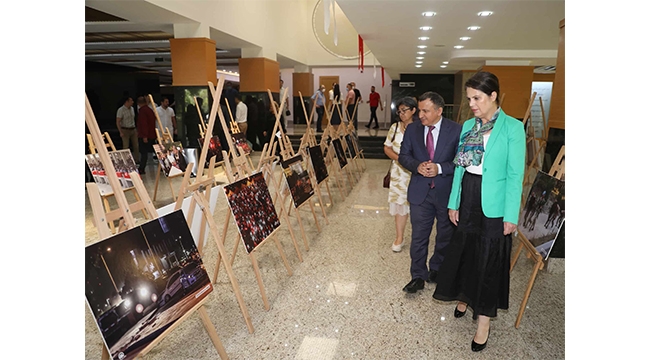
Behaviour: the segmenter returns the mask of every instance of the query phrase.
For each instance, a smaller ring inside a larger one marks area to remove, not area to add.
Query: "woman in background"
[[[340,108],[341,100],[341,94],[339,86],[336,82],[333,85],[333,90],[330,94],[330,100],[334,105],[332,109],[331,117],[330,121],[330,125],[332,125],[337,132],[338,128],[341,123],[341,106]]]

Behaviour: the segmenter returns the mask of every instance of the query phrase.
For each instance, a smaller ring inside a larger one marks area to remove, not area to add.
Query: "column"
[[[300,102],[300,94],[302,94],[302,100],[304,103],[307,114],[307,118],[310,114],[311,109],[310,102],[310,98],[314,92],[314,75],[310,72],[293,72],[293,92],[293,116],[294,124],[306,124],[307,120],[305,116],[303,108]],[[317,120],[317,115],[314,114],[313,122]]]

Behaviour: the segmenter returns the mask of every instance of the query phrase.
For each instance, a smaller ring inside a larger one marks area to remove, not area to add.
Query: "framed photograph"
[[[161,144],[154,144],[153,148],[166,176],[168,177],[182,174],[185,170],[187,166],[187,162],[182,150],[183,150],[181,142],[167,143],[164,148]]]
[[[547,258],[553,242],[558,235],[561,226],[565,217],[565,182],[555,178],[544,172],[538,172],[536,177],[532,185],[524,206],[520,214],[518,230],[521,233],[540,251],[541,255]]]
[[[208,147],[206,161],[205,168],[209,168],[210,159],[216,156],[215,163],[219,163],[219,162],[223,161],[222,146],[218,136],[213,136],[210,140]],[[199,144],[201,151],[204,143],[204,138],[199,138]]]
[[[346,145],[347,145],[351,160],[357,156],[355,148],[353,144],[353,141],[350,135],[348,134],[349,135],[345,135]]]
[[[112,151],[108,152],[110,158],[121,186],[124,190],[132,188],[134,185],[129,172],[134,172],[138,173],[138,170],[130,150],[124,150]],[[103,165],[98,154],[86,154],[86,161],[91,172],[94,180],[97,185],[101,195],[109,195],[113,193],[113,189],[111,187]]]
[[[232,134],[232,136],[233,142],[235,146],[241,148],[245,155],[249,155],[251,153],[251,149],[248,143],[246,136],[246,134],[242,133],[238,133],[236,134]]]
[[[224,186],[224,190],[228,203],[233,215],[243,242],[247,252],[250,253],[272,233],[280,226],[280,223],[269,192],[267,185],[261,172],[251,175],[251,176],[228,185]]]
[[[318,184],[319,184],[328,177],[328,173],[327,168],[322,151],[320,146],[317,145],[312,147],[307,148],[309,156],[313,166]]]
[[[332,143],[334,147],[336,156],[338,160],[341,169],[343,169],[347,164],[347,162],[344,150],[341,143],[341,140],[338,138],[332,140]]]
[[[297,155],[292,158],[281,162],[281,167],[282,165],[284,175],[290,190],[295,208],[297,208],[310,198],[315,193],[308,173],[303,166],[302,161],[302,155]]]
[[[167,329],[211,292],[212,286],[182,211],[182,209],[86,247],[85,252],[85,292],[87,304],[93,316],[112,359],[121,360],[134,358],[148,345],[154,341]]]

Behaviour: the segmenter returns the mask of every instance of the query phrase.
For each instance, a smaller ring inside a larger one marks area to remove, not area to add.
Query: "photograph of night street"
[[[345,135],[345,138],[348,149],[350,156],[350,158],[352,158],[356,157],[356,151],[351,137],[348,133],[348,135]]]
[[[323,153],[320,146],[314,146],[308,148],[308,152],[316,175],[317,183],[319,184],[328,177],[327,166],[325,162]]]
[[[314,193],[314,192],[308,172],[303,168],[301,155],[297,155],[285,161],[281,161],[282,168],[290,190],[295,207],[297,208],[310,198]]]
[[[341,141],[341,140],[337,138],[332,140],[332,143],[334,147],[336,155],[337,158],[341,169],[343,169],[347,164],[347,162],[344,150],[342,146]]]
[[[212,291],[212,286],[181,209],[167,215],[86,247],[85,288],[87,303],[94,317],[112,359],[124,360],[134,358],[148,345]]]

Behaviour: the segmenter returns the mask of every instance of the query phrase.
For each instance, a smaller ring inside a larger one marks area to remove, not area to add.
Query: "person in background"
[[[169,106],[169,100],[167,97],[163,97],[162,100],[161,105],[156,109],[161,122],[163,127],[163,129],[159,129],[161,136],[165,127],[167,129],[171,132],[172,137],[176,138],[177,132],[177,126],[175,114],[174,110]]]
[[[321,123],[324,111],[325,101],[325,94],[324,96],[325,86],[321,85],[319,89],[311,97],[312,102],[312,106],[315,106],[315,110],[317,114],[316,127],[316,132],[323,132]]]
[[[248,125],[247,120],[248,114],[248,110],[246,104],[242,100],[241,95],[238,93],[235,97],[235,101],[237,110],[235,117],[235,121],[237,124],[241,133],[247,134]]]
[[[140,96],[137,100],[138,112],[137,131],[140,155],[139,166],[138,170],[140,174],[145,174],[145,170],[147,163],[149,152],[153,152],[153,147],[152,147],[156,140],[155,125],[156,121],[154,112],[148,105],[144,97]]]
[[[334,128],[337,132],[339,127],[341,123],[341,117],[343,113],[341,106],[342,102],[341,97],[341,92],[338,83],[333,83],[333,88],[330,94],[330,99],[333,105],[331,116],[330,123]]]
[[[352,87],[352,83],[348,83],[346,86],[346,96],[344,104],[345,105],[344,109],[345,109],[347,113],[346,118],[349,122],[353,122],[353,115],[355,104],[355,95],[354,91]]]
[[[510,269],[512,234],[516,229],[519,215],[525,164],[525,134],[522,122],[506,114],[500,107],[500,90],[498,78],[490,72],[478,72],[465,83],[466,93],[474,118],[467,120],[463,125],[457,153],[453,161],[455,167],[452,187],[448,205],[448,217],[457,228],[439,272],[437,286],[432,298],[445,301],[458,301],[454,313],[455,318],[462,317],[469,306],[473,311],[473,320],[478,319],[476,332],[471,343],[471,351],[481,351],[486,347],[490,331],[490,318],[497,316],[497,309],[508,309],[509,301]]]
[[[116,119],[116,125],[122,141],[122,149],[130,149],[130,144],[134,146],[132,151],[134,159],[138,159],[139,149],[138,138],[135,119],[135,112],[132,106],[134,102],[131,96],[125,98],[122,106],[117,110]]]
[[[378,129],[379,127],[378,120],[376,112],[378,106],[383,112],[383,104],[382,106],[379,93],[375,92],[375,86],[371,86],[371,92],[369,96],[369,100],[368,102],[370,105],[371,116],[368,125],[365,126],[369,129],[374,119],[376,125],[372,129]]]
[[[401,252],[403,244],[403,236],[409,212],[409,204],[407,200],[407,191],[411,176],[411,172],[399,164],[398,160],[404,133],[407,127],[416,119],[417,110],[417,103],[410,98],[406,97],[398,101],[397,106],[400,121],[392,125],[389,129],[384,145],[384,153],[391,159],[389,195],[388,195],[389,211],[390,215],[395,217],[396,233],[396,237],[392,245],[393,252]]]
[[[258,151],[262,150],[261,145],[259,145],[264,143],[261,139],[258,141],[259,128],[260,126],[258,118],[258,112],[257,101],[254,96],[247,96],[245,103],[247,107],[247,122],[248,126],[247,133],[247,137],[248,141],[252,143],[253,150]]]
[[[351,82],[350,84],[355,95],[354,102],[354,104],[357,108],[355,112],[351,113],[352,116],[353,114],[353,120],[354,128],[358,130],[358,113],[360,109],[358,109],[358,105],[355,104],[363,103],[362,102],[362,98],[360,90],[359,91],[356,87],[356,83],[355,82]]]

